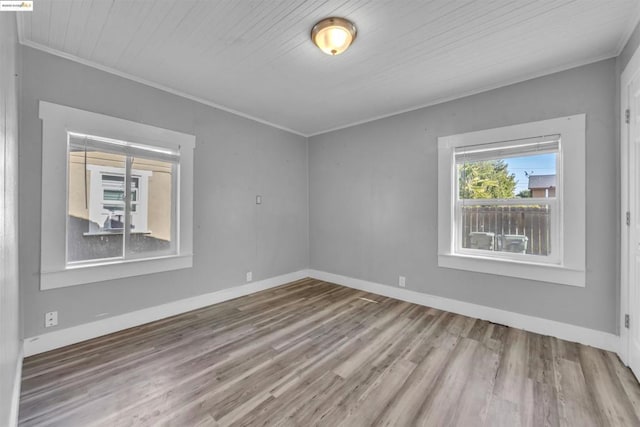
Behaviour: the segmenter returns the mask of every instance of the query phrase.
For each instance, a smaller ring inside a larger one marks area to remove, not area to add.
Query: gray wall
[[[45,311],[59,310],[59,329],[244,283],[244,272],[252,270],[256,280],[310,267],[396,286],[398,274],[406,275],[410,289],[613,332],[617,330],[618,200],[617,184],[618,152],[616,118],[619,74],[640,41],[640,31],[637,27],[620,57],[416,111],[310,138],[308,158],[306,139],[216,109],[29,48],[21,48],[24,64],[21,116],[21,254],[20,268],[24,306],[24,337],[51,331],[42,326]],[[39,287],[41,124],[37,117],[37,102],[41,99],[194,134],[197,138],[195,181],[195,264],[193,269],[42,292]],[[587,287],[583,289],[436,267],[436,137],[445,135],[567,115],[587,112],[588,202]],[[264,204],[258,207],[254,204],[255,194],[263,194]]]
[[[18,172],[18,91],[17,76],[19,69],[16,22],[15,12],[1,12],[0,17],[0,185],[2,192],[0,199],[0,426],[9,426],[11,398],[18,360],[21,350],[20,313],[18,275],[18,188],[17,184]]]
[[[20,267],[22,296],[24,304],[24,336],[29,337],[115,315],[243,284],[246,270],[253,271],[254,281],[300,270],[308,267],[308,195],[307,142],[305,138],[245,119],[135,82],[26,47],[21,47],[24,71],[20,115],[21,136],[20,151]],[[189,269],[46,291],[39,290],[40,219],[41,213],[41,122],[38,118],[39,99],[196,135],[194,206],[194,267]],[[52,310],[59,311],[59,327],[44,329],[44,313]],[[263,205],[255,205],[255,194],[263,195]]]
[[[624,68],[628,63],[638,47],[640,46],[640,22],[634,30],[626,44],[618,57],[618,63],[620,72],[624,71]]]
[[[615,130],[616,60],[611,59],[442,104],[310,138],[309,143],[310,220],[310,268],[395,286],[399,275],[406,276],[408,289],[615,333],[617,292],[616,227],[618,200],[616,195],[617,167]],[[587,287],[579,288],[501,276],[441,268],[437,264],[437,137],[454,134],[570,115],[580,113],[587,115],[587,259]]]

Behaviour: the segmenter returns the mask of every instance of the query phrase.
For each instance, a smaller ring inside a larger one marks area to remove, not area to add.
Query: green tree
[[[530,189],[524,189],[526,190],[522,190],[516,194],[516,197],[519,198],[530,198],[532,197],[532,193]]]
[[[510,174],[508,170],[508,165],[502,160],[491,160],[489,161],[481,161],[459,165],[459,181],[460,197],[464,199],[493,199],[497,198],[504,199],[515,198],[515,193],[516,183],[515,174]]]

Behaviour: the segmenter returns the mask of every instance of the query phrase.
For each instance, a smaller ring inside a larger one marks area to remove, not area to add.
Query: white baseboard
[[[21,389],[22,368],[24,353],[23,345],[20,345],[19,352],[16,363],[15,373],[13,386],[10,405],[10,409],[8,423],[8,427],[16,427],[18,423],[19,405]]]
[[[131,312],[72,327],[59,330],[24,339],[24,357],[30,356],[83,341],[158,320],[222,302],[278,286],[308,277],[310,273],[306,270],[299,271],[213,292]]]
[[[278,286],[304,278],[309,277],[417,304],[431,307],[500,324],[591,346],[618,353],[620,340],[617,335],[560,322],[428,294],[390,286],[340,275],[314,270],[302,270],[295,272],[247,284],[136,311],[24,339],[24,358],[33,355],[154,321]]]
[[[609,333],[551,320],[508,311],[428,294],[390,286],[340,275],[314,270],[309,270],[309,277],[384,296],[484,320],[565,340],[575,342],[618,353],[620,340],[619,336]]]

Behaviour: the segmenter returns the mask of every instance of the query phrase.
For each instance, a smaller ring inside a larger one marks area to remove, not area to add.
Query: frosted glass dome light
[[[347,50],[355,38],[357,31],[355,25],[351,22],[343,18],[331,17],[322,20],[315,25],[311,32],[312,41],[325,53],[331,55],[337,55]]]

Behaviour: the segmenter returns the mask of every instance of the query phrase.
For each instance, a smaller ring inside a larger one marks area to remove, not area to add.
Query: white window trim
[[[195,147],[195,136],[47,102],[40,100],[39,115],[43,122],[42,143],[42,222],[40,288],[45,290],[192,267],[193,229],[193,151]],[[60,197],[61,193],[67,195],[67,135],[69,131],[127,141],[180,151],[180,161],[178,183],[179,188],[176,245],[177,254],[150,258],[124,260],[95,264],[66,266],[66,241],[67,197]]]
[[[586,194],[585,175],[585,152],[586,118],[584,114],[577,115],[443,137],[438,138],[438,266],[444,267],[582,287],[585,287],[586,241],[585,199]],[[564,222],[559,227],[560,236],[559,240],[560,258],[558,264],[532,261],[529,256],[522,260],[517,257],[492,257],[488,253],[474,254],[457,252],[455,248],[455,223],[453,219],[456,214],[454,189],[457,187],[454,152],[457,147],[521,139],[554,134],[561,134],[560,170],[562,170],[562,179],[557,184],[557,193],[563,196],[556,202]]]

